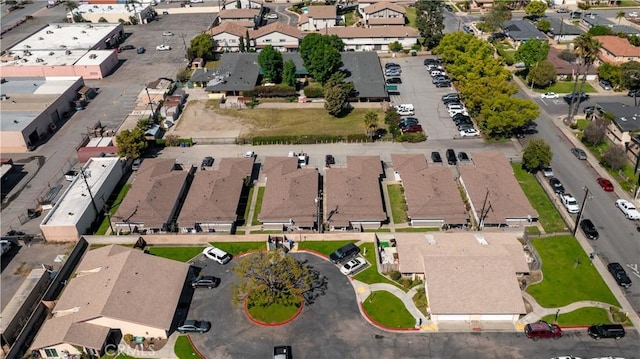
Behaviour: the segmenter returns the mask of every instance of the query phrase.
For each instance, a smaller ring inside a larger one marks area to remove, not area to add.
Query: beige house
[[[503,321],[515,323],[526,311],[519,284],[519,277],[529,272],[528,259],[515,233],[495,232],[463,232],[448,233],[440,232],[420,233],[396,233],[394,237],[396,245],[398,267],[403,276],[423,279],[425,290],[429,305],[428,310],[432,321],[436,323],[463,321]]]
[[[370,27],[375,26],[404,25],[406,12],[405,8],[392,2],[378,2],[363,8],[363,16],[366,26]]]
[[[221,10],[218,16],[218,23],[223,24],[227,22],[233,22],[238,25],[250,29],[252,29],[257,27],[261,18],[262,11],[261,9],[247,8],[237,9],[234,8],[230,9]]]
[[[88,251],[51,311],[51,317],[45,321],[32,344],[31,349],[39,352],[42,358],[68,358],[72,355],[80,355],[84,354],[96,357],[103,355],[106,345],[113,344],[115,339],[128,334],[142,338],[167,338],[171,329],[179,299],[187,278],[189,264],[179,262],[147,254],[139,250],[115,245],[111,245]]]
[[[245,37],[247,33],[247,28],[235,23],[236,22],[228,21],[207,30],[206,33],[211,36],[214,44],[214,52],[236,52],[240,51],[240,39]],[[243,42],[247,42],[244,38]]]
[[[259,50],[270,44],[273,48],[282,52],[297,51],[301,39],[303,38],[304,34],[295,27],[279,22],[273,22],[273,23],[250,32],[253,47]]]
[[[594,38],[598,40],[601,44],[599,59],[604,62],[617,65],[632,61],[640,61],[640,48],[632,45],[627,38],[623,38],[613,35],[608,36],[595,36]]]
[[[201,233],[232,232],[238,219],[242,214],[238,213],[241,194],[248,184],[248,180],[252,173],[254,158],[223,158],[217,169],[202,169],[196,173],[178,218],[178,222],[182,233]]]
[[[329,28],[323,31],[319,32],[326,35],[336,35],[342,39],[345,45],[345,51],[389,51],[389,44],[397,41],[405,48],[407,49],[416,44],[419,36],[419,31],[414,28],[403,26],[377,26],[365,28],[355,27],[348,27],[336,26],[338,27]]]
[[[261,209],[258,218],[265,228],[276,229],[281,229],[290,227],[311,229],[316,228],[318,204],[319,174],[316,168],[298,168],[298,157],[266,157],[264,164],[263,171],[266,177],[266,186]]]
[[[397,4],[402,2],[406,2],[407,1],[399,0],[359,0],[357,1],[358,5],[358,11],[362,14],[364,15],[364,9],[370,6],[378,3],[389,4]]]
[[[381,161],[379,156],[347,156],[347,167],[333,167],[325,170],[324,202],[324,213],[330,230],[341,229],[347,229],[362,230],[370,228],[379,228],[388,218],[383,205],[383,199],[381,189],[381,180],[384,174]]]
[[[632,137],[640,133],[640,108],[638,107],[630,106],[622,103],[598,102],[597,104],[602,108],[602,112],[596,111],[596,115],[609,114],[612,119],[607,127],[607,137],[613,144],[621,146],[628,150],[628,147],[634,145]]]
[[[299,16],[297,27],[302,31],[316,31],[335,26],[337,25],[337,11],[336,6],[308,6],[308,12]]]

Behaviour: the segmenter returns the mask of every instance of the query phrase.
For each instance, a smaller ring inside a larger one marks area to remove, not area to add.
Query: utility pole
[[[579,224],[581,218],[586,205],[587,201],[589,197],[589,188],[585,185],[583,188],[585,192],[581,207],[578,213],[574,227],[572,234],[575,236],[577,232]]]
[[[147,85],[145,83],[144,88],[148,97],[148,99],[150,107],[152,114],[152,118],[155,122],[156,119],[155,109],[154,111],[154,109],[152,100],[149,93]]]

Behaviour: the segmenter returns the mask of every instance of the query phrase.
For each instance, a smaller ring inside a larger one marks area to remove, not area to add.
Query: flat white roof
[[[83,214],[92,204],[86,184],[88,184],[91,191],[94,196],[104,184],[107,177],[119,163],[119,157],[101,157],[97,158],[90,158],[83,168],[87,176],[85,181],[80,174],[75,178],[69,187],[63,194],[51,211],[43,220],[40,227],[49,225],[53,226],[76,225]]]
[[[77,9],[73,11],[75,13],[110,14],[121,14],[128,13],[132,15],[134,14],[134,7],[135,9],[135,13],[139,13],[149,6],[150,1],[148,1],[147,4],[137,4],[133,5],[117,4],[87,4],[79,5]]]
[[[79,66],[90,66],[99,65],[103,62],[110,56],[113,54],[114,50],[92,50],[85,53],[75,64]]]
[[[39,50],[49,51],[66,50],[90,50],[100,41],[116,29],[123,25],[114,23],[54,23],[46,26],[37,32],[23,40],[7,51],[12,52],[22,52],[26,50],[33,52]]]

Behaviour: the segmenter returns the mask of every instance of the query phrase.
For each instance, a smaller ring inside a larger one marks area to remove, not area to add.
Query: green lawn
[[[392,184],[387,186],[387,190],[389,195],[389,199],[391,207],[392,216],[394,223],[406,223],[408,219],[406,212],[406,208],[407,208],[402,185],[398,184]]]
[[[591,122],[590,120],[582,119],[576,121],[577,127],[579,130],[584,131],[584,130]]]
[[[516,50],[509,43],[498,41],[497,40],[494,44],[499,55],[505,59],[505,61],[508,65],[516,63],[515,62],[515,54]]]
[[[598,323],[610,323],[607,310],[595,307],[586,307],[588,308],[583,308],[567,313],[561,313],[558,317],[558,324],[561,326],[577,326],[592,325]],[[555,314],[547,315],[541,319],[549,323],[553,323],[555,319]]]
[[[388,228],[378,228],[376,229],[364,229],[364,232],[369,233],[389,233],[392,231]]]
[[[149,248],[149,252],[154,255],[165,258],[176,260],[182,262],[186,262],[190,260],[195,257],[203,251],[205,247],[157,247],[151,246]]]
[[[249,215],[251,204],[252,199],[253,201],[253,195],[255,187],[256,186],[252,186],[249,191],[247,199],[247,203],[245,209],[243,218],[244,220],[243,222],[246,226],[249,222]]]
[[[179,359],[201,359],[202,357],[198,355],[191,345],[186,335],[180,335],[177,339],[174,348],[174,352]]]
[[[344,14],[344,16],[346,24],[347,27],[352,26],[360,19],[355,13],[356,9],[352,11]]]
[[[440,228],[434,227],[410,227],[408,228],[396,228],[395,232],[429,232],[440,231]]]
[[[417,18],[417,14],[416,9],[415,7],[403,6],[405,8],[406,12],[406,17],[408,21],[408,22],[407,26],[415,28],[417,28],[416,20]]]
[[[252,225],[259,225],[262,223],[258,221],[258,216],[261,210],[263,197],[264,197],[265,188],[263,185],[262,187],[258,187],[258,193],[255,205],[254,210],[252,221]]]
[[[567,230],[566,225],[558,211],[549,198],[547,194],[533,175],[523,170],[520,163],[513,163],[512,166],[516,178],[532,206],[535,208],[539,215],[539,220],[546,233],[553,233]]]
[[[312,134],[317,135],[343,135],[362,134],[366,133],[365,114],[370,111],[375,111],[380,119],[384,118],[384,114],[381,110],[365,109],[354,109],[348,114],[340,118],[336,118],[328,114],[324,108],[304,109],[297,109],[293,111],[289,109],[271,109],[258,107],[251,109],[215,109],[218,114],[239,118],[243,120],[245,126],[251,129],[247,137],[260,136],[280,136],[284,134],[291,136],[300,136]]]
[[[365,243],[360,245],[361,251],[361,255],[363,255],[370,264],[370,266],[361,272],[354,276],[354,280],[355,279],[364,283],[370,284],[377,283],[388,283],[394,285],[403,290],[406,291],[408,290],[399,284],[393,281],[382,275],[378,271],[377,266],[377,262],[374,243]]]
[[[264,242],[211,242],[211,245],[221,249],[230,254],[235,255],[252,251],[259,250],[266,250],[266,237]]]
[[[127,193],[130,189],[132,185],[130,184],[124,184],[113,200],[110,205],[109,214],[111,215],[115,214],[119,206],[122,202]],[[101,224],[95,233],[97,235],[105,235],[110,227],[109,222],[109,217],[105,216]],[[108,201],[111,201],[112,195]]]
[[[298,312],[299,306],[292,305],[288,306],[280,304],[274,304],[266,307],[260,306],[254,306],[249,308],[248,311],[251,317],[261,322],[270,324],[281,323],[290,319]]]
[[[339,248],[347,244],[352,243],[356,243],[358,240],[344,240],[340,241],[304,241],[298,242],[298,248],[303,249],[312,250],[324,254],[328,256],[329,255]]]
[[[574,88],[574,81],[560,81],[555,83],[549,87],[545,88],[534,88],[534,91],[540,93],[550,92],[554,92],[559,94],[572,93]],[[587,93],[593,93],[597,91],[588,83],[585,83],[584,92]],[[578,92],[582,83],[579,80],[578,87]]]
[[[423,314],[423,315],[428,316],[428,298],[426,297],[426,293],[424,289],[417,291],[412,298],[416,306]]]
[[[363,303],[364,309],[367,313],[369,317],[378,323],[391,328],[413,328],[417,321],[405,307],[401,300],[389,292],[383,291],[373,291],[370,295]]]
[[[541,283],[529,286],[527,292],[533,296],[541,306],[549,308],[561,307],[577,301],[598,301],[611,304],[619,307],[620,305],[591,262],[587,255],[573,236],[566,235],[553,237],[533,239],[532,242],[542,260],[543,279]]]

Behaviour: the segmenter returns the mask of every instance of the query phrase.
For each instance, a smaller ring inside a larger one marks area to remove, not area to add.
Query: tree
[[[640,36],[636,35],[632,35],[628,37],[628,39],[631,45],[636,47],[640,47]]]
[[[296,66],[294,62],[291,59],[284,63],[282,79],[285,84],[289,86],[295,86],[296,84]]]
[[[582,78],[582,83],[579,92],[584,92],[584,88],[586,81],[587,75],[590,69],[591,65],[595,62],[598,57],[601,45],[598,40],[594,39],[589,33],[579,35],[574,41],[575,54],[581,59],[584,70]],[[575,105],[580,96],[573,96],[570,104],[568,122],[573,122],[573,118],[578,109]],[[578,76],[575,77],[573,93],[577,93]]]
[[[531,83],[538,87],[544,87],[554,82],[557,76],[557,73],[554,66],[548,60],[543,60],[529,70],[528,78]]]
[[[367,129],[367,134],[369,137],[373,137],[378,126],[378,116],[376,112],[372,111],[368,111],[365,115],[364,121]]]
[[[154,122],[152,119],[148,118],[145,118],[138,120],[136,127],[137,128],[144,132],[148,130],[153,126]]]
[[[308,291],[313,288],[315,277],[314,272],[311,267],[286,254],[281,249],[270,251],[260,251],[246,256],[238,261],[237,265],[232,269],[237,278],[241,280],[233,289],[233,304],[239,304],[246,300],[249,306],[267,306],[275,304],[280,304],[288,306],[299,304],[300,294]]]
[[[588,1],[587,3],[586,1],[584,2],[578,2],[578,8],[582,10],[587,10],[591,8],[591,6]]]
[[[271,45],[267,45],[258,55],[258,62],[262,70],[265,77],[271,82],[276,83],[280,83],[282,74],[283,66],[283,58],[281,53],[273,48]]]
[[[629,61],[620,65],[621,79],[621,86],[630,89],[640,88],[640,62],[636,61]]]
[[[508,20],[512,19],[512,14],[510,9],[505,1],[500,1],[498,2],[494,2],[494,5],[486,16],[484,20],[485,25],[487,30],[492,31],[501,28],[503,23]]]
[[[103,16],[102,18],[101,16],[98,20],[99,23],[105,23],[109,21],[105,18]]]
[[[444,4],[442,0],[418,0],[415,5],[417,15],[416,20],[416,26],[420,32],[420,36],[424,38],[424,45],[429,49],[431,49],[438,45],[443,36],[444,24],[444,17],[443,8]]]
[[[619,170],[623,168],[626,163],[625,150],[623,146],[619,145],[612,145],[607,148],[603,154],[602,161],[604,165],[614,170]]]
[[[246,30],[245,37],[245,44],[246,52],[251,52],[251,38],[250,38],[248,30]]]
[[[527,40],[519,46],[515,54],[515,60],[518,61],[523,62],[527,68],[529,68],[538,62],[542,61],[546,59],[548,55],[550,46],[548,42],[542,40],[534,39]]]
[[[523,169],[531,172],[536,170],[542,168],[549,166],[553,156],[553,154],[548,144],[542,139],[535,138],[530,140],[528,144],[523,151],[522,164]]]
[[[318,81],[324,85],[331,75],[337,72],[342,64],[340,52],[344,50],[344,44],[340,38],[334,35],[329,36],[313,33],[305,36],[300,45],[300,56],[302,57],[304,66],[314,79]]]
[[[551,30],[551,24],[549,20],[545,19],[540,19],[536,25],[537,29],[545,33]]]
[[[592,27],[588,30],[588,34],[595,36],[612,35],[613,33],[612,29],[607,26],[599,25],[597,25]]]
[[[606,120],[599,116],[594,116],[594,118],[591,122],[585,129],[583,133],[583,140],[588,143],[592,145],[597,145],[603,142],[605,138],[607,124]]]
[[[134,159],[139,158],[146,148],[147,146],[147,142],[143,131],[137,127],[132,130],[125,130],[119,133],[116,137],[116,141],[118,148],[118,155],[121,157],[133,158]]]
[[[243,53],[247,50],[245,50],[245,46],[244,37],[240,36],[239,39],[239,52]]]
[[[490,136],[495,137],[510,135],[514,130],[523,126],[530,122],[534,121],[539,115],[539,110],[537,104],[529,100],[518,98],[513,98],[503,94],[494,94],[485,103],[480,112],[481,116],[480,125]]]
[[[621,66],[618,66],[604,62],[597,68],[598,74],[598,78],[605,80],[610,82],[614,88],[622,87],[623,83],[622,72]]]
[[[210,36],[206,33],[202,33],[191,40],[190,47],[194,55],[199,58],[208,59],[213,50],[213,42]]]
[[[577,55],[573,52],[571,50],[565,49],[560,52],[558,56],[561,59],[567,62],[572,63],[576,61],[577,57]]]
[[[541,1],[531,1],[525,8],[525,13],[532,16],[536,17],[540,17],[544,16],[545,12],[547,9],[547,5],[545,2]]]
[[[67,13],[71,13],[71,14],[70,18],[68,15],[68,19],[71,19],[72,23],[73,22],[75,17],[74,10],[76,10],[78,7],[78,3],[74,1],[66,1],[64,4],[65,9]]]
[[[402,44],[401,44],[397,41],[396,41],[389,44],[388,45],[389,50],[393,52],[398,52],[402,50],[403,48]]]
[[[353,83],[344,83],[345,74],[338,72],[331,75],[324,86],[324,94],[325,102],[324,106],[328,113],[335,117],[339,117],[342,113],[347,103],[348,97],[353,88]]]
[[[621,20],[621,19],[625,18],[626,13],[624,11],[620,11],[616,14],[615,18],[618,19],[619,25]]]

